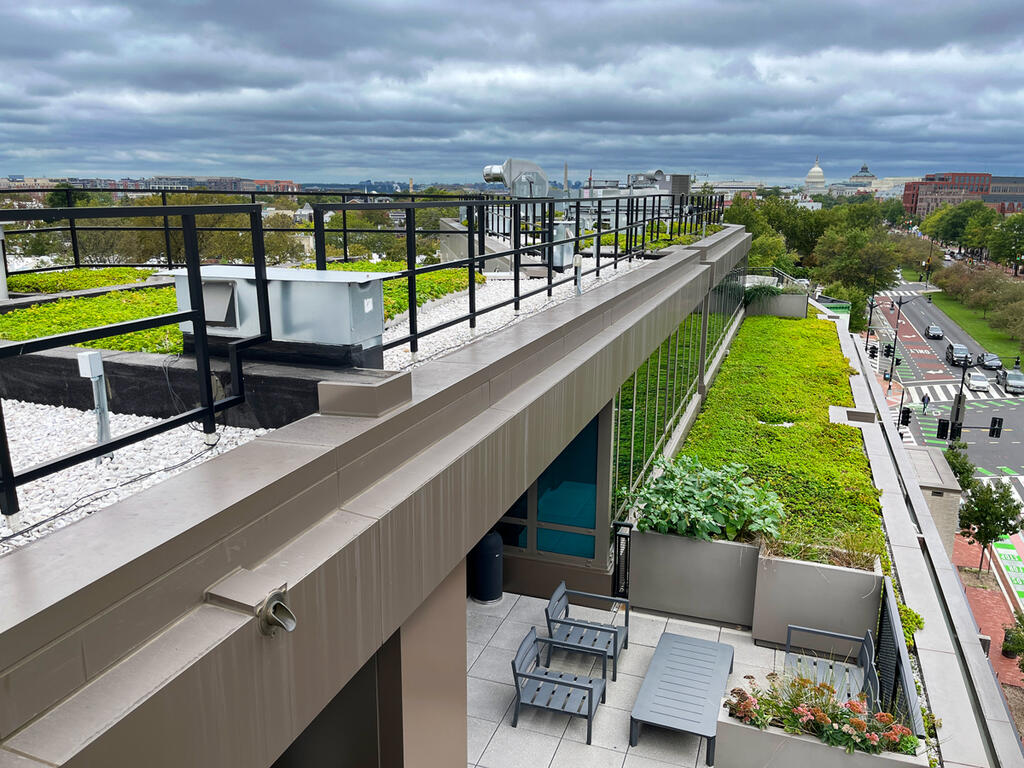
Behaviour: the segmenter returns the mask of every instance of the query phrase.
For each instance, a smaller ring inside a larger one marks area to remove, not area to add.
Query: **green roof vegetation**
[[[141,283],[155,273],[156,269],[140,269],[132,267],[95,268],[82,268],[13,275],[7,278],[8,289],[13,292],[26,293],[56,293],[104,287]]]
[[[776,546],[787,556],[835,562],[854,553],[879,556],[888,563],[878,497],[858,428],[830,423],[828,405],[853,406],[849,379],[852,370],[841,353],[834,324],[820,319],[787,319],[764,316],[746,318],[681,452],[712,468],[742,463],[754,481],[779,495],[786,512]]]

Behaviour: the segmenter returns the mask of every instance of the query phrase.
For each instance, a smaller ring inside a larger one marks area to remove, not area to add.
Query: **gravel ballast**
[[[15,533],[6,518],[0,526],[0,555],[33,541],[133,494],[253,439],[268,431],[218,426],[219,439],[215,446],[207,450],[204,435],[198,425],[185,425],[119,450],[98,464],[92,460],[18,487],[18,494],[21,510]],[[94,412],[4,399],[2,403],[13,466],[16,472],[74,450],[92,445],[96,439],[96,418]],[[111,434],[116,436],[156,422],[153,418],[111,413],[110,419]],[[59,514],[49,522],[41,522]]]

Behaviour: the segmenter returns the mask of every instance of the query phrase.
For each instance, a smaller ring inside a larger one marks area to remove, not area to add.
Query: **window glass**
[[[538,521],[583,528],[593,528],[596,523],[596,506],[598,419],[596,416],[537,479],[537,507]]]
[[[527,548],[527,526],[524,524],[511,523],[506,521],[499,521],[495,528],[501,536],[505,546],[510,546],[524,549]]]
[[[541,551],[584,558],[593,558],[595,550],[595,536],[538,527],[537,532],[537,549]]]

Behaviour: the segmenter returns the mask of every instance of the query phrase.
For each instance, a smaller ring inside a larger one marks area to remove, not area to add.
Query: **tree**
[[[962,535],[972,544],[980,544],[982,550],[978,569],[980,573],[983,564],[986,549],[1000,538],[1016,533],[1022,528],[1018,519],[1022,513],[1021,504],[1016,500],[1010,485],[1000,482],[988,483],[975,483],[967,491],[965,500],[960,509],[959,522]]]
[[[890,225],[894,227],[902,227],[906,219],[906,213],[902,201],[897,198],[888,198],[880,204],[879,209],[884,220]]]
[[[977,212],[970,217],[965,226],[962,241],[965,246],[979,250],[988,249],[990,240],[1002,218],[997,210],[985,207],[985,209]]]
[[[872,229],[833,226],[829,228],[819,240],[815,248],[814,256],[817,262],[819,281],[825,283],[838,282],[867,291],[885,290],[895,284],[895,271],[898,261],[897,254],[884,229],[879,226]]]
[[[976,482],[974,478],[975,466],[967,456],[967,444],[959,440],[950,444],[944,452],[945,457],[959,484],[964,492],[970,489]]]
[[[757,237],[752,241],[748,257],[748,269],[764,270],[769,269],[777,263],[786,259],[787,253],[786,244],[783,236],[774,231],[770,230]]]
[[[1024,213],[1018,213],[1007,217],[997,226],[991,234],[988,245],[991,258],[997,262],[1014,266],[1014,274],[1018,273],[1021,263],[1019,257],[1024,254]]]
[[[769,231],[769,226],[757,203],[752,200],[744,198],[737,194],[733,199],[731,206],[725,211],[724,220],[728,223],[744,226],[752,235],[755,239]]]
[[[66,182],[62,182],[55,185],[54,190],[48,193],[45,198],[45,206],[52,208],[73,207],[85,204],[89,201],[90,197],[89,193],[76,189],[70,184]],[[65,190],[72,190],[71,192],[63,191]],[[69,203],[69,194],[71,203]]]

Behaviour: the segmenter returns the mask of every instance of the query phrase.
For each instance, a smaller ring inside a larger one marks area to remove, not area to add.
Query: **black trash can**
[[[500,534],[493,530],[482,538],[469,554],[467,561],[469,595],[476,602],[484,604],[499,602],[502,598],[503,572],[502,556],[503,542]]]

